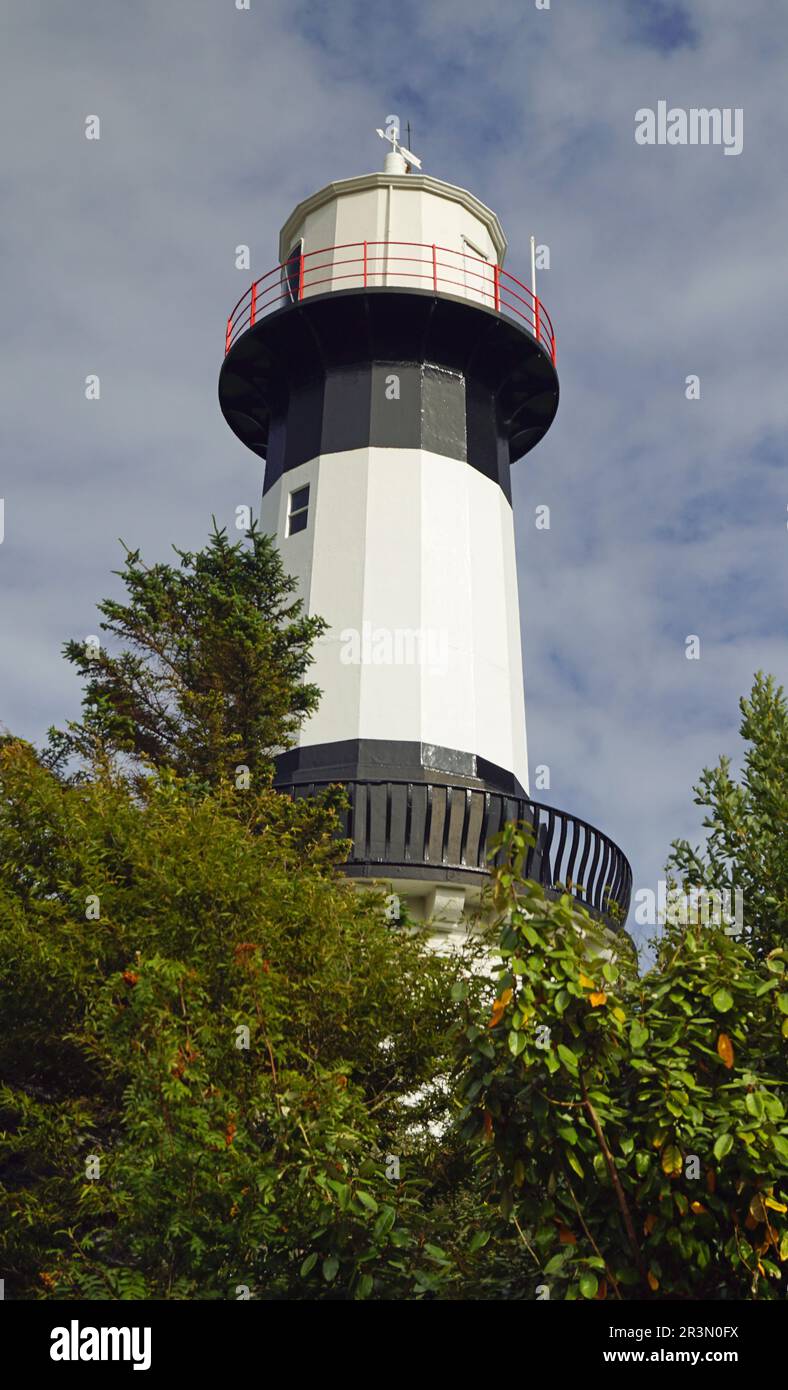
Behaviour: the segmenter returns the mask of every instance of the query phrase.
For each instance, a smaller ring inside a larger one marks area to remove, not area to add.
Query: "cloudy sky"
[[[700,835],[691,787],[703,765],[739,751],[737,702],[759,667],[786,679],[786,515],[788,131],[788,12],[779,0],[552,0],[548,10],[529,0],[403,0],[387,5],[349,0],[250,0],[246,11],[231,0],[5,0],[0,243],[5,331],[0,495],[5,499],[5,536],[0,549],[0,721],[33,741],[79,710],[79,685],[59,653],[63,639],[96,631],[95,601],[119,592],[120,536],[151,561],[204,542],[212,514],[231,527],[238,504],[258,505],[261,467],[224,425],[215,396],[226,315],[250,277],[234,268],[234,247],[248,243],[255,275],[276,262],[278,229],[295,203],[325,182],[383,167],[375,128],[392,112],[409,121],[426,172],[469,188],[498,212],[509,240],[507,268],[527,279],[530,233],[552,252],[539,286],[557,329],[562,396],[558,419],[541,447],[515,468],[514,486],[531,762],[551,767],[550,800],[604,828],[631,856],[637,887],[656,886],[671,838]],[[664,101],[675,107],[743,108],[744,149],[735,157],[718,147],[644,147],[635,143],[635,111]],[[100,374],[101,401],[85,401],[87,374]],[[534,508],[550,504],[551,531],[534,528]],[[101,140],[85,140],[85,118],[100,115]],[[700,637],[700,661],[685,659],[687,635]],[[701,400],[686,400],[687,375],[700,377]]]

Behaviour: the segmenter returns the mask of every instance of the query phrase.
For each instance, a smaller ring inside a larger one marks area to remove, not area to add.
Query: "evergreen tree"
[[[762,956],[788,942],[788,705],[783,687],[777,687],[773,677],[757,673],[749,698],[741,699],[741,736],[747,743],[740,782],[731,777],[729,757],[721,757],[715,769],[705,769],[695,790],[695,803],[708,811],[703,823],[708,833],[704,849],[691,847],[686,840],[674,840],[668,868],[687,888],[702,887],[715,893],[741,891],[746,935],[753,949]]]
[[[212,787],[244,766],[254,776],[269,775],[273,753],[290,746],[301,723],[317,706],[320,691],[303,680],[312,658],[310,648],[326,627],[321,618],[304,615],[302,601],[293,597],[297,581],[286,575],[273,538],[259,533],[254,522],[244,541],[231,545],[224,530],[215,529],[207,546],[199,552],[177,551],[181,565],[143,565],[139,551],[127,550],[125,566],[119,573],[128,593],[128,602],[107,599],[99,605],[102,629],[122,644],[118,653],[89,641],[69,641],[63,651],[85,680],[82,720],[69,723],[66,731],[50,731],[49,763],[60,769],[73,755],[88,762],[105,754],[122,753],[140,770],[165,767]]]

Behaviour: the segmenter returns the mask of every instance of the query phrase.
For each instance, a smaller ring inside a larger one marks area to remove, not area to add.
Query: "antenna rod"
[[[535,333],[538,342],[539,330],[539,311],[536,287],[536,261],[535,238],[532,234],[530,238],[531,258],[531,289],[533,301],[533,306]]]

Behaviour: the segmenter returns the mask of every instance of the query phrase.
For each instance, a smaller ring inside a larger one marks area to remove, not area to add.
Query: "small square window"
[[[286,535],[291,536],[306,529],[308,520],[309,484],[292,491],[289,496]]]
[[[306,509],[301,512],[291,515],[288,522],[288,536],[291,536],[306,529],[307,526],[308,514]]]

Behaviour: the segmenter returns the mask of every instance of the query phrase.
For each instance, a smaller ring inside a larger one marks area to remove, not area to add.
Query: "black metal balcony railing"
[[[509,821],[525,821],[531,824],[535,843],[527,852],[523,876],[539,881],[548,891],[567,891],[585,907],[617,929],[624,927],[632,890],[632,870],[624,854],[606,835],[573,815],[531,800],[464,786],[391,780],[359,781],[344,782],[349,805],[341,814],[342,836],[354,842],[347,862],[349,868],[366,866],[385,879],[387,870],[397,870],[397,876],[407,876],[407,870],[445,871],[445,877],[482,880],[489,872],[488,845]],[[329,780],[279,786],[279,790],[294,797],[311,796],[333,784]]]

